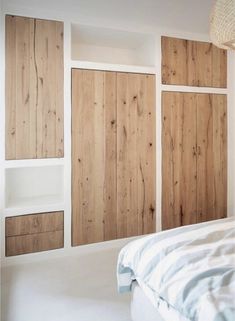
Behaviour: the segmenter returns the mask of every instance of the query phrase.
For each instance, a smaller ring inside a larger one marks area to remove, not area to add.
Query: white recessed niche
[[[63,183],[64,179],[64,175],[63,166],[59,165],[54,166],[30,167],[7,168],[5,174],[5,208],[21,208],[37,206],[43,206],[61,203],[64,201]]]
[[[83,25],[77,24],[72,24],[71,49],[72,60],[102,63],[143,66],[152,67],[155,65],[155,39],[154,35],[148,34],[124,31]]]

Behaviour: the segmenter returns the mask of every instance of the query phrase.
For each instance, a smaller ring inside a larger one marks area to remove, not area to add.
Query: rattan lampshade
[[[231,48],[235,50],[235,0],[216,0],[211,14],[210,25],[210,34],[212,42],[217,46],[224,49],[229,49]]]

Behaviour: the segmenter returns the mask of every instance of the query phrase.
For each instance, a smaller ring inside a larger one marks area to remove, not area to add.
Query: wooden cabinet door
[[[162,228],[167,229],[189,224],[196,223],[197,217],[196,182],[196,169],[197,171],[196,148],[196,95],[189,93],[164,92],[162,95]]]
[[[116,207],[116,73],[99,71],[73,69],[72,72],[72,246],[103,241],[116,238],[117,218]]]
[[[180,39],[169,37],[162,37],[162,83],[172,85],[180,85],[204,87],[214,87],[227,88],[227,54],[226,50],[222,50],[210,43]]]
[[[197,94],[197,155],[197,208],[198,216],[197,221],[200,222],[227,217],[227,126],[226,95],[204,94]]]
[[[162,122],[163,126],[162,135],[162,146],[163,150],[162,169],[162,225],[163,229],[173,228],[178,226],[211,220],[226,217],[227,213],[227,126],[226,95],[204,94],[164,92],[162,96]]]
[[[125,237],[150,233],[155,231],[155,201],[156,197],[155,180],[155,164],[156,160],[155,155],[156,151],[155,146],[155,76],[151,75],[147,75],[124,73],[118,73],[117,76],[117,193],[118,237]]]
[[[155,76],[145,75],[73,69],[72,74],[72,245],[74,246],[153,232],[155,228]]]
[[[19,159],[38,158],[63,157],[64,152],[63,141],[63,101],[64,97],[63,72],[63,23],[61,22],[13,16],[6,16],[6,159]]]

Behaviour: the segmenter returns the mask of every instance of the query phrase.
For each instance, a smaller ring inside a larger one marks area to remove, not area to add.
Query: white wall
[[[3,121],[4,117],[4,109],[5,103],[4,94],[5,90],[4,81],[4,74],[5,70],[4,59],[4,16],[2,6],[2,0],[0,0],[0,120],[2,120],[0,126],[0,212],[1,214],[3,210],[4,198],[4,193],[3,189],[4,185],[4,173],[3,168],[4,168],[3,164],[4,158],[4,125]],[[0,229],[2,225],[2,217],[0,217],[1,218],[0,222]],[[1,249],[0,251],[0,258],[1,256]],[[1,233],[1,229],[0,230],[0,234]]]
[[[121,29],[129,28],[135,30],[144,32],[145,31],[155,30],[156,28],[176,30],[183,32],[187,31],[193,33],[208,33],[209,24],[208,19],[209,12],[214,0],[161,0],[84,0],[23,0],[4,0],[10,11],[14,10],[21,7],[23,12],[35,12],[39,15],[45,12],[44,8],[47,8],[47,14],[53,18],[59,16],[86,24],[103,25],[110,27]]]
[[[4,62],[4,36],[3,32],[4,28],[3,27],[4,19],[2,6],[4,1],[0,0],[0,120],[4,113],[4,80],[4,69],[5,71],[3,60]],[[3,166],[4,142],[3,127],[1,123],[0,128],[0,212],[1,214],[2,213],[3,207],[3,176],[4,178],[3,171]],[[2,242],[2,236],[1,234],[3,229],[2,224],[3,216],[0,214],[0,243]],[[1,305],[2,299],[2,291],[0,291],[0,312],[2,309],[2,303]],[[1,267],[2,254],[2,250],[1,243],[0,245],[0,265]],[[2,275],[0,272],[0,290],[2,286]]]

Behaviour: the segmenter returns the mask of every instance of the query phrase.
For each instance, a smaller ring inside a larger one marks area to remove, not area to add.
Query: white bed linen
[[[146,288],[143,289],[137,282],[134,282],[132,288],[131,314],[132,320],[135,321],[170,321],[168,320],[177,321],[190,321],[178,313],[179,312],[172,308],[173,307],[168,306],[166,302],[160,299],[158,308],[155,307],[153,303],[154,301],[154,297],[153,293]]]
[[[126,292],[131,291],[131,287],[134,280],[136,280],[144,291],[148,295],[147,289],[152,292],[154,296],[153,305],[158,308],[160,298],[186,318],[195,321],[234,321],[235,319],[235,240],[235,218],[227,218],[203,223],[186,226],[149,235],[128,244],[121,251],[118,258],[117,271],[118,288],[119,292]]]

